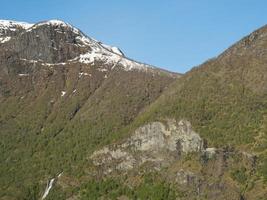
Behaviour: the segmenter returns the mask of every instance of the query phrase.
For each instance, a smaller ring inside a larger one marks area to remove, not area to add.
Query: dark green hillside
[[[154,103],[147,108],[145,112],[138,116],[134,123],[125,130],[126,133],[130,133],[138,127],[151,121],[163,120],[167,118],[186,119],[192,122],[193,126],[200,135],[207,140],[207,146],[212,147],[223,148],[228,147],[237,149],[242,152],[249,152],[257,157],[257,166],[251,176],[246,180],[243,168],[236,163],[229,170],[233,180],[237,182],[244,187],[252,180],[254,186],[245,193],[248,199],[252,199],[253,192],[258,191],[259,196],[254,199],[262,199],[267,193],[266,177],[267,158],[266,160],[267,135],[266,122],[267,116],[267,55],[265,50],[267,46],[267,28],[263,27],[246,37],[219,56],[193,69],[182,77],[174,82]]]

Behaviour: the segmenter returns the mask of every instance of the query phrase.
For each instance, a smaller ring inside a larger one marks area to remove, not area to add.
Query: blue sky
[[[60,19],[68,22],[76,26],[89,36],[108,44],[120,47],[128,57],[173,71],[180,72],[185,72],[208,59],[216,56],[232,44],[251,32],[267,23],[267,0],[157,0],[77,0],[73,1],[67,0],[0,0],[1,6],[0,18],[20,21],[35,22],[52,19]]]

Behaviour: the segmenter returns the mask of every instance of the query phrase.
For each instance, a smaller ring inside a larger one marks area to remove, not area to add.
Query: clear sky
[[[117,46],[122,49],[127,56],[136,60],[147,63],[176,72],[185,72],[208,59],[216,56],[232,44],[251,32],[267,23],[267,0],[71,0],[0,0],[1,9],[0,18],[20,21],[35,22],[53,19],[60,19],[74,25],[90,36],[107,44]]]

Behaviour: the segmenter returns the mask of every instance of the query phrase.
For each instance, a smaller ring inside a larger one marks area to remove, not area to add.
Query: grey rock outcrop
[[[170,119],[166,121],[166,125],[161,122],[153,122],[137,129],[134,134],[127,142],[125,145],[139,151],[153,151],[155,152],[165,150],[172,152],[184,152],[184,153],[201,151],[203,147],[203,142],[199,135],[193,131],[190,122],[183,120],[178,122]]]
[[[146,163],[151,163],[154,169],[159,169],[163,166],[167,166],[179,158],[182,154],[186,154],[192,152],[201,152],[203,149],[203,141],[197,133],[193,131],[190,122],[183,120],[178,122],[173,119],[168,119],[165,123],[161,122],[153,122],[136,129],[131,137],[119,144],[109,146],[94,152],[90,158],[95,166],[101,167],[105,174],[111,173],[115,170],[124,171],[139,167]]]

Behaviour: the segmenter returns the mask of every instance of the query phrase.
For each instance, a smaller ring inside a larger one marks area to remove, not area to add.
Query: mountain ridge
[[[72,32],[71,35],[75,34],[74,35],[74,45],[77,45],[83,47],[81,51],[80,50],[76,56],[70,56],[69,59],[62,59],[57,62],[53,62],[50,58],[50,62],[47,64],[57,64],[68,62],[84,62],[85,64],[92,63],[96,60],[104,61],[109,62],[114,65],[119,65],[125,68],[125,70],[137,69],[142,70],[148,70],[153,69],[161,71],[162,73],[166,73],[170,75],[176,75],[174,73],[170,73],[166,70],[160,69],[156,67],[142,63],[126,57],[122,51],[117,47],[112,47],[87,36],[81,31],[75,27],[65,22],[58,20],[52,20],[44,21],[33,24],[28,24],[24,22],[7,21],[1,20],[4,25],[7,24],[6,27],[7,30],[11,28],[7,25],[10,25],[11,27],[15,26],[23,28],[23,32],[19,34],[26,34],[40,28],[48,26],[52,26],[55,30],[59,32],[64,31],[64,28],[68,29]],[[9,36],[3,37],[3,33],[2,36],[1,45],[7,43],[13,38]],[[56,29],[61,27],[61,31]],[[35,59],[28,59],[32,61],[35,61]],[[0,28],[5,29],[2,25]],[[54,47],[53,47],[56,51],[58,50]],[[25,37],[21,39],[25,40]],[[40,59],[38,55],[36,56]],[[44,56],[47,57],[47,55]]]

